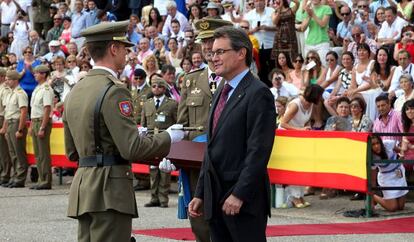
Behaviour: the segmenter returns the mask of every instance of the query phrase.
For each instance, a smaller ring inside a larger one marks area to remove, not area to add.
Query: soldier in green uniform
[[[132,219],[138,215],[132,181],[131,161],[148,160],[166,156],[169,152],[171,143],[180,141],[184,137],[184,132],[175,128],[182,128],[182,125],[174,125],[163,132],[150,137],[140,137],[134,119],[130,93],[117,78],[116,70],[122,70],[125,64],[126,48],[134,45],[127,40],[126,33],[129,21],[122,22],[107,22],[92,26],[82,31],[80,36],[85,37],[86,47],[95,63],[95,65],[82,80],[77,83],[66,98],[63,118],[66,155],[72,161],[79,161],[79,167],[74,177],[70,190],[69,197],[68,216],[78,220],[78,241],[129,241],[132,228]]]
[[[31,134],[32,138],[38,173],[38,183],[30,188],[38,190],[51,189],[52,178],[50,148],[50,138],[52,127],[51,116],[54,94],[53,90],[46,81],[50,71],[48,66],[44,65],[39,65],[34,70],[34,75],[38,84],[34,90],[31,99],[31,124],[29,130],[29,134]]]
[[[146,83],[146,72],[142,69],[135,69],[133,77],[133,80],[131,80],[131,93],[134,110],[133,114],[137,124],[141,124],[141,120],[142,108],[144,104],[147,99],[147,96],[151,93],[151,89]]]
[[[26,141],[27,131],[26,124],[28,108],[28,97],[25,91],[20,87],[19,82],[20,77],[19,73],[13,70],[9,70],[6,74],[6,81],[11,91],[5,98],[5,121],[1,130],[0,129],[0,134],[7,133],[6,137],[13,168],[13,174],[9,182],[3,185],[12,188],[17,188],[24,187],[27,175],[28,165],[26,154]]]
[[[184,76],[181,93],[181,100],[178,109],[178,123],[192,127],[203,127],[203,131],[190,131],[187,139],[192,140],[196,137],[203,134],[207,131],[208,115],[213,95],[215,91],[221,83],[221,77],[215,75],[211,52],[214,40],[213,37],[214,30],[222,26],[231,25],[233,23],[223,20],[205,18],[195,23],[195,27],[199,33],[197,39],[201,40],[202,50],[204,57],[208,63],[208,67],[203,69],[199,69]],[[197,241],[206,242],[210,241],[209,229],[208,224],[203,217],[194,218],[190,217],[190,221],[192,229]],[[189,176],[191,192],[193,193],[197,184],[199,174],[199,170],[191,169],[184,169]]]
[[[142,126],[146,127],[150,130],[154,130],[155,134],[159,129],[165,129],[173,124],[177,122],[177,107],[178,105],[176,101],[170,98],[165,95],[168,85],[165,80],[164,80],[159,77],[154,77],[151,82],[151,86],[153,98],[147,100],[143,106],[141,122],[142,120]],[[170,173],[161,171],[157,166],[150,166],[151,194],[151,201],[143,206],[148,207],[154,207],[159,206],[164,208],[168,207],[168,194],[171,181],[171,177]]]
[[[11,161],[8,148],[8,145],[4,134],[0,134],[0,185],[6,184],[9,183],[10,177],[11,165]],[[7,70],[4,68],[0,68],[0,131],[2,127],[5,119],[4,120],[5,109],[4,111],[5,106],[3,101],[10,91],[10,88],[6,85],[5,80],[5,78]]]

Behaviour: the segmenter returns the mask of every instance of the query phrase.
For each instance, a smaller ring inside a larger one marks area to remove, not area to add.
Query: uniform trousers
[[[24,185],[26,180],[28,165],[26,154],[26,144],[27,128],[25,127],[22,132],[23,136],[21,138],[17,139],[15,134],[18,130],[19,120],[15,120],[11,119],[12,120],[7,120],[8,123],[7,136],[6,136],[8,144],[10,157],[12,162],[13,170],[12,181],[15,183]]]
[[[0,135],[0,182],[8,182],[10,178],[11,165],[11,161],[7,142],[5,136],[6,135]],[[4,117],[0,116],[0,129],[2,128],[4,120]]]
[[[113,241],[126,242],[130,241],[132,228],[132,215],[128,214],[121,213],[114,210],[110,210],[103,212],[92,212],[84,214],[78,217],[78,242],[90,242]]]
[[[172,174],[163,172],[157,168],[151,168],[150,171],[151,193],[151,203],[155,203],[168,204],[168,199],[169,201],[168,195],[170,187],[171,179],[171,175]]]
[[[32,138],[34,151],[36,160],[36,164],[39,176],[38,181],[38,185],[47,187],[47,186],[51,187],[52,177],[51,167],[50,144],[50,138],[52,127],[52,125],[50,121],[45,128],[45,138],[39,138],[38,135],[42,122],[42,119],[32,119]]]
[[[259,77],[261,81],[265,83],[269,88],[270,86],[271,88],[272,84],[270,80],[268,80],[268,75],[270,72],[275,66],[275,61],[271,59],[271,56],[272,48],[268,49],[260,49],[259,52],[260,69],[259,73]]]

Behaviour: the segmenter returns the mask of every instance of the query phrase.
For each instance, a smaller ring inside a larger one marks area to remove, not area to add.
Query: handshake
[[[166,130],[165,131],[170,135],[171,141],[171,143],[176,143],[182,140],[186,134],[184,130],[186,130],[185,129],[182,124],[175,124],[171,126]],[[138,131],[140,136],[145,136],[147,133],[152,131],[153,130],[149,130],[145,127],[138,127]]]

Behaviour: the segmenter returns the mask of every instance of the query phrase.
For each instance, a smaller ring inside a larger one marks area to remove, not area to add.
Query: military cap
[[[6,74],[6,76],[8,79],[15,80],[19,80],[21,76],[20,75],[17,71],[13,70],[8,70]]]
[[[231,26],[234,24],[230,22],[225,20],[209,18],[203,18],[195,23],[196,30],[199,32],[197,39],[200,40],[213,37],[214,31],[216,29],[223,26]]]
[[[135,68],[134,75],[135,76],[139,77],[143,77],[145,78],[147,76],[145,71],[143,69],[139,68],[137,68],[136,70]]]
[[[162,86],[166,88],[168,88],[168,86],[167,82],[163,79],[157,76],[154,76],[151,82],[151,87],[154,83],[155,84]]]
[[[7,69],[3,67],[0,67],[0,74],[1,76],[5,76],[7,72]]]
[[[50,71],[49,67],[46,65],[39,65],[34,68],[34,72],[36,72],[45,73]]]
[[[135,45],[129,41],[126,35],[127,30],[129,22],[128,20],[126,21],[110,22],[106,22],[95,25],[90,27],[86,29],[81,32],[81,36],[86,38],[86,43],[101,41],[118,41],[124,43],[128,48]]]
[[[233,1],[231,0],[223,0],[222,3],[221,3],[224,8],[231,7],[233,5]]]

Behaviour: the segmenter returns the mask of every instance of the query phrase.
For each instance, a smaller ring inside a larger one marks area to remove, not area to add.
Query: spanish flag
[[[365,192],[367,191],[367,142],[369,133],[328,131],[306,131],[276,130],[274,146],[268,166],[268,170],[271,182],[272,184],[301,185],[351,190]]]

